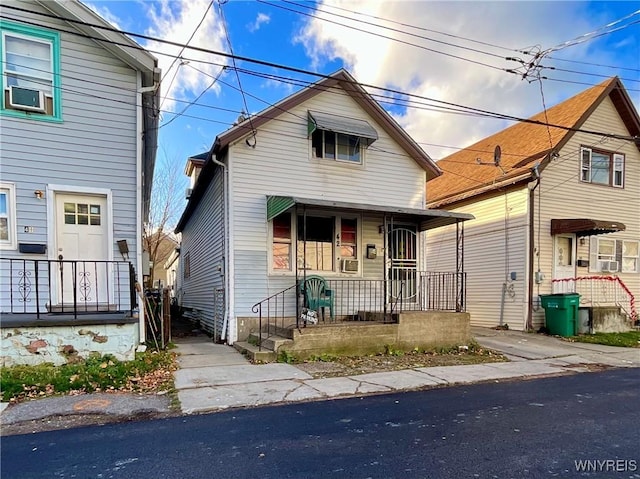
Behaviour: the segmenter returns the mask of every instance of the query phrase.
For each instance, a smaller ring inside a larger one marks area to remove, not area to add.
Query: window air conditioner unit
[[[185,193],[185,199],[189,199],[193,192],[193,189],[191,188],[186,188]]]
[[[357,273],[359,269],[359,261],[356,259],[343,259],[342,262],[342,272],[345,273]]]
[[[602,271],[605,272],[618,272],[619,266],[618,261],[603,261],[602,264]]]
[[[45,112],[45,99],[44,92],[39,90],[24,88],[11,85],[9,88],[9,104],[12,108],[26,111]]]

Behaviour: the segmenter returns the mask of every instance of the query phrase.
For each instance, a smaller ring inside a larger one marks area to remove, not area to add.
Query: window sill
[[[0,115],[12,118],[27,120],[41,121],[45,122],[56,123],[63,123],[62,117],[58,116],[46,115],[42,115],[35,113],[28,113],[15,110],[5,109],[0,109]]]

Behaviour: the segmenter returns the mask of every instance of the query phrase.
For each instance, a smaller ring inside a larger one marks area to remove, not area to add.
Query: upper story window
[[[8,22],[0,22],[1,38],[1,51],[2,61],[0,65],[1,74],[0,79],[3,94],[0,112],[5,115],[25,118],[45,120],[61,120],[61,110],[59,60],[59,33]]]
[[[308,132],[311,138],[312,156],[316,158],[320,158],[358,164],[363,164],[364,149],[378,139],[377,131],[365,120],[344,117],[312,111],[308,111]]]
[[[15,188],[13,184],[5,183],[0,183],[0,249],[16,249],[17,245],[16,213],[15,204]]]
[[[580,178],[582,182],[592,183],[616,187],[624,187],[625,158],[623,154],[610,152],[583,147],[581,150],[581,167]]]

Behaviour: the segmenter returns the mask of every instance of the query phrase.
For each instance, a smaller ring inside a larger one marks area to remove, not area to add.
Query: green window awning
[[[362,139],[364,144],[368,146],[378,139],[378,134],[374,127],[365,120],[356,119],[312,111],[308,111],[308,134],[310,135],[317,129],[339,133],[354,136]]]

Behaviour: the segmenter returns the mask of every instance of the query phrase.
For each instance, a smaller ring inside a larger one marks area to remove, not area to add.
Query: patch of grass
[[[640,331],[628,331],[630,332],[616,333],[598,333],[591,335],[581,335],[568,338],[572,341],[605,345],[623,347],[633,347],[637,348],[640,347]]]
[[[277,362],[291,364],[296,362],[296,358],[294,354],[291,352],[286,350],[282,350],[278,352]]]
[[[0,388],[3,401],[18,401],[22,399],[68,393],[73,391],[86,392],[117,390],[137,391],[164,390],[173,388],[172,373],[175,368],[175,354],[167,351],[147,351],[143,353],[137,353],[134,361],[119,361],[110,355],[100,356],[96,355],[74,363],[56,366],[49,363],[35,366],[20,365],[0,368]]]

